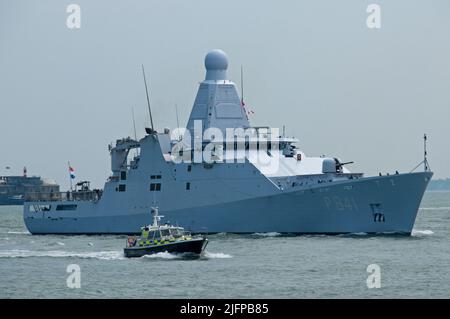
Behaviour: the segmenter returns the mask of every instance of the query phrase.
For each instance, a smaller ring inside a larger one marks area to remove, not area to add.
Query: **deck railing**
[[[29,193],[25,194],[25,201],[29,202],[40,201],[98,201],[102,194],[102,190],[91,190],[87,191],[79,191],[55,192],[41,193],[43,192],[35,193]]]

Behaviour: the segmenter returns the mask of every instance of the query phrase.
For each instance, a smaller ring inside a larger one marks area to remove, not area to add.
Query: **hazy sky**
[[[230,60],[229,75],[238,85],[241,64],[245,69],[245,87],[246,103],[255,113],[250,119],[253,125],[287,126],[287,134],[300,138],[300,147],[309,155],[331,155],[356,163],[349,167],[352,171],[363,171],[370,175],[380,172],[408,171],[422,160],[422,134],[429,133],[429,160],[436,177],[450,177],[450,0],[356,0],[300,1],[232,0],[222,1],[200,0],[144,0],[140,1],[84,0],[0,0],[0,174],[6,174],[5,166],[11,166],[10,174],[19,174],[25,165],[29,173],[56,179],[65,188],[68,184],[67,160],[75,167],[79,179],[90,179],[95,186],[101,186],[110,173],[110,162],[107,144],[118,138],[132,135],[131,106],[135,108],[138,133],[142,138],[148,117],[140,66],[144,62],[148,75],[155,123],[158,129],[177,126],[174,104],[178,104],[181,125],[186,124],[200,80],[204,78],[203,58],[210,49],[220,48],[227,52]],[[68,29],[66,8],[71,2],[81,5],[81,29]],[[381,29],[368,29],[366,7],[372,3],[381,5]]]

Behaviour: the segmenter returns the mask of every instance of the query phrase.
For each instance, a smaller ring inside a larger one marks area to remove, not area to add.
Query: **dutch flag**
[[[75,177],[75,172],[73,168],[70,166],[69,165],[69,169],[70,177],[71,179],[75,179],[76,175]]]

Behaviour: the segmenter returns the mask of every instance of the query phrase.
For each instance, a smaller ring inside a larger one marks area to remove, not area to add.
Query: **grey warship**
[[[195,233],[242,233],[271,232],[301,234],[384,233],[411,234],[424,192],[433,174],[429,169],[424,157],[424,171],[365,177],[363,173],[351,173],[346,164],[334,157],[313,157],[306,154],[299,148],[297,139],[285,136],[267,127],[251,127],[243,101],[234,83],[227,77],[228,59],[222,50],[213,50],[205,56],[206,78],[201,83],[185,130],[156,132],[152,122],[143,139],[124,138],[109,146],[112,173],[100,194],[86,189],[78,193],[62,193],[56,201],[44,196],[31,197],[24,205],[24,221],[31,234],[139,234],[141,226],[151,223],[150,208],[157,205],[167,219]]]

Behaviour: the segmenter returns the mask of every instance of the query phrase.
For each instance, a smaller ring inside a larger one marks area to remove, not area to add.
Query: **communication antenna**
[[[425,133],[423,138],[424,142],[424,160],[423,162],[424,166],[424,170],[425,172],[429,171],[429,166],[427,158],[427,136]]]
[[[132,107],[132,118],[134,133],[135,140],[137,141],[137,137],[136,128],[135,120],[134,107]]]
[[[243,71],[243,67],[241,64],[241,104],[242,106],[246,105],[244,103],[244,86]]]
[[[148,107],[149,114],[150,118],[151,129],[152,133],[154,131],[154,127],[153,122],[151,110],[149,96],[148,89],[147,85],[145,72],[143,63],[142,65],[142,69],[144,82],[146,91],[146,95]]]
[[[422,162],[421,162],[412,170],[409,172],[413,172],[419,167],[423,164],[424,168],[425,173],[426,172],[430,171],[430,169],[427,157],[427,134],[424,134],[423,139],[424,154],[424,158]]]
[[[248,117],[248,113],[245,107],[244,96],[244,82],[243,71],[243,67],[241,64],[241,107],[242,107],[245,114],[247,120],[249,119]]]
[[[134,134],[135,141],[138,141],[137,136],[137,134],[135,120],[134,107],[132,107],[132,120],[133,124]],[[137,149],[136,150],[136,156],[140,154],[139,153]]]
[[[177,104],[175,104],[176,114],[177,126],[178,132],[180,128],[179,122],[178,111]],[[180,141],[181,139],[181,133],[178,138]]]

